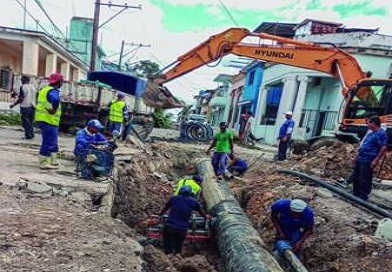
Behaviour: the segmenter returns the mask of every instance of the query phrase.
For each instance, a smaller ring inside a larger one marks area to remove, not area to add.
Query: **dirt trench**
[[[206,272],[220,271],[220,261],[218,251],[213,242],[203,244],[186,242],[183,248],[182,257],[165,255],[160,244],[155,241],[151,244],[149,239],[145,237],[146,233],[148,216],[158,214],[173,193],[173,186],[178,179],[184,175],[190,175],[198,173],[194,165],[195,160],[202,155],[202,150],[190,145],[174,144],[159,142],[144,146],[140,153],[135,154],[120,163],[114,188],[114,199],[112,211],[112,216],[123,221],[135,231],[133,236],[138,238],[141,244],[145,245],[143,257],[145,262],[144,267],[144,272],[174,271],[195,272]]]
[[[392,271],[392,243],[378,238],[373,235],[377,226],[378,217],[349,203],[327,190],[302,181],[297,178],[277,173],[277,169],[290,169],[318,176],[328,181],[333,181],[340,177],[346,178],[351,172],[350,158],[355,154],[356,147],[351,145],[337,144],[330,147],[322,147],[304,156],[293,156],[290,161],[279,163],[266,160],[257,163],[241,179],[228,181],[233,192],[265,242],[272,248],[274,232],[269,216],[269,207],[276,200],[283,198],[303,198],[314,208],[316,215],[315,232],[305,245],[302,254],[304,264],[310,272],[326,272],[367,271],[382,272]],[[194,174],[196,170],[193,163],[195,159],[203,155],[203,150],[193,145],[159,142],[147,146],[128,160],[121,163],[118,173],[119,184],[115,188],[115,195],[112,216],[120,219],[135,230],[134,237],[138,237],[141,242],[145,240],[146,221],[148,215],[157,214],[172,194],[172,186],[177,179],[185,174]],[[182,257],[166,256],[158,244],[149,245],[145,244],[143,258],[145,262],[144,271],[152,272],[159,271],[224,271],[216,245],[212,244],[185,244]],[[236,154],[250,160],[255,154],[244,149]],[[381,170],[385,177],[389,177],[389,171]],[[391,163],[389,158],[385,163],[388,168]]]

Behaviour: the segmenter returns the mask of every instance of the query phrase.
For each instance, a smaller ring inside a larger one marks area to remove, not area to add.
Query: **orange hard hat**
[[[49,78],[49,83],[51,84],[56,83],[61,80],[61,81],[63,80],[63,76],[59,73],[52,73]]]

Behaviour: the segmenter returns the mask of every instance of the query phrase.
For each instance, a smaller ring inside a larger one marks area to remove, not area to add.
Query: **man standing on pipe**
[[[292,200],[286,199],[282,199],[273,203],[271,207],[271,218],[274,226],[277,232],[276,245],[279,245],[281,240],[287,241],[291,246],[294,253],[299,257],[302,246],[306,239],[313,233],[314,219],[314,214],[312,209],[303,200],[297,199]]]
[[[199,203],[192,196],[192,188],[186,185],[181,187],[177,196],[172,196],[160,213],[159,215],[160,217],[164,215],[170,208],[169,214],[164,226],[163,233],[163,242],[166,255],[167,254],[181,254],[182,245],[186,237],[189,225],[189,221],[192,215],[192,211],[197,211],[207,220],[209,217],[202,210]]]
[[[226,122],[221,122],[219,125],[220,131],[214,137],[213,141],[210,146],[207,150],[207,154],[208,156],[212,148],[215,148],[212,159],[212,164],[214,172],[218,179],[224,179],[224,177],[226,166],[228,154],[233,154],[233,134],[231,130],[227,130]]]
[[[364,200],[367,200],[372,188],[372,182],[373,170],[384,156],[387,149],[388,137],[385,131],[381,127],[381,119],[377,116],[373,116],[366,119],[369,132],[362,141],[358,149],[358,154],[356,158],[353,162],[354,166],[350,179],[353,183],[353,194],[358,197]]]

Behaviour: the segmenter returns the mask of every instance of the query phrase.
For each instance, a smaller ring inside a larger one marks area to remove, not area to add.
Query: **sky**
[[[392,35],[392,25],[390,21],[392,10],[392,0],[277,0],[271,1],[261,0],[116,0],[111,0],[112,4],[122,4],[126,3],[130,6],[141,6],[141,10],[131,8],[121,14],[100,29],[99,41],[111,61],[117,61],[122,39],[127,43],[150,45],[138,49],[129,45],[125,46],[125,52],[132,51],[127,57],[131,63],[143,60],[151,60],[165,67],[186,52],[210,37],[231,27],[241,27],[253,30],[263,22],[277,22],[298,23],[307,18],[338,22],[343,23],[346,27],[378,28],[381,34]],[[23,27],[23,10],[19,3],[26,1],[28,10],[48,32],[53,31],[50,22],[38,7],[37,2],[41,3],[56,25],[65,33],[72,16],[93,17],[95,0],[0,0],[4,7],[0,9],[0,26]],[[192,102],[192,97],[197,94],[199,90],[216,88],[218,84],[212,80],[219,74],[236,74],[240,70],[229,67],[230,59],[224,59],[216,68],[204,67],[197,69],[166,84],[174,95],[188,102]],[[120,8],[101,6],[100,23],[104,22],[120,10]],[[27,15],[26,28],[37,29],[37,23]],[[102,3],[109,3],[109,0],[101,0]]]

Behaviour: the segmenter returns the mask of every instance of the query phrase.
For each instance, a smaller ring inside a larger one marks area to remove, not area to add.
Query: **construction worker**
[[[231,161],[227,168],[227,169],[231,174],[232,175],[240,175],[244,173],[248,168],[248,165],[246,161],[245,160],[235,156],[234,154],[230,154],[229,157]]]
[[[201,192],[201,184],[203,181],[204,180],[202,176],[198,175],[195,175],[191,178],[184,178],[179,181],[176,186],[176,188],[174,192],[174,195],[178,195],[180,190],[183,186],[190,186],[192,190],[193,196],[197,199],[199,199]]]
[[[287,150],[291,141],[292,134],[295,124],[295,123],[292,119],[293,112],[289,111],[285,113],[285,118],[286,118],[285,122],[281,125],[279,132],[279,143],[277,159],[280,161],[286,160],[287,156]]]
[[[77,164],[77,168],[76,171],[80,173],[81,178],[90,180],[100,176],[107,176],[111,174],[114,159],[113,152],[116,146],[103,135],[99,131],[104,128],[102,124],[96,119],[89,120],[84,129],[77,132],[75,139],[75,145],[74,152]]]
[[[98,131],[102,130],[104,128],[100,121],[96,119],[93,119],[88,121],[86,126],[84,129],[80,130],[76,133],[75,141],[74,154],[77,158],[81,153],[81,152],[88,149],[88,148],[92,148],[95,146],[93,145],[98,145],[107,144],[108,142],[105,136]]]
[[[9,106],[11,109],[17,105],[20,104],[21,123],[24,130],[25,135],[23,139],[33,139],[35,135],[34,134],[34,129],[33,124],[35,112],[36,100],[36,96],[37,92],[33,85],[30,82],[30,77],[23,75],[21,78],[21,84],[20,89],[17,101]]]
[[[125,94],[121,92],[118,92],[117,97],[117,99],[113,100],[108,104],[109,110],[109,122],[110,120],[109,128],[112,132],[115,138],[119,138],[121,135],[123,123],[124,121],[127,122],[128,118],[128,109],[126,104],[124,100],[125,100]]]
[[[207,155],[210,154],[211,149],[215,147],[212,159],[212,164],[215,174],[218,179],[223,179],[225,173],[228,154],[233,154],[233,132],[227,129],[226,122],[221,122],[219,125],[220,131],[214,135],[213,141],[207,150]]]
[[[273,203],[271,207],[271,218],[274,226],[277,232],[276,242],[275,246],[280,245],[282,240],[289,243],[294,253],[299,257],[302,246],[306,239],[313,233],[314,219],[314,214],[312,209],[303,200],[297,199],[292,200],[286,199],[282,199]]]
[[[241,112],[239,123],[239,136],[241,144],[246,144],[245,139],[246,136],[245,131],[248,119],[250,117],[248,113],[247,112],[243,112],[242,114]]]
[[[244,144],[247,145],[248,145],[249,142],[252,145],[254,145],[256,141],[257,142],[261,141],[264,138],[256,138],[253,134],[254,127],[255,123],[255,118],[253,117],[253,113],[249,111],[247,114],[248,116],[245,127],[244,132]]]
[[[372,188],[372,182],[373,170],[379,163],[385,155],[387,149],[388,137],[386,132],[381,127],[381,119],[377,116],[372,116],[366,119],[367,125],[369,130],[365,137],[362,141],[358,149],[358,155],[353,161],[354,168],[349,180],[353,183],[353,194],[358,197],[364,200],[367,200]]]
[[[210,217],[205,214],[201,208],[199,202],[192,197],[192,190],[190,186],[182,186],[177,196],[172,196],[165,206],[161,211],[159,215],[161,218],[170,208],[169,214],[164,226],[163,231],[163,243],[166,254],[181,254],[182,245],[186,237],[189,225],[189,221],[192,215],[192,211],[198,211],[207,221]]]
[[[63,76],[58,73],[52,73],[48,80],[50,84],[39,90],[37,104],[35,112],[35,122],[37,122],[38,126],[41,130],[41,135],[42,139],[39,154],[39,164],[41,169],[55,169],[59,167],[57,160],[57,154],[59,149],[58,144],[58,136],[61,113],[60,94],[60,89],[63,83]]]

